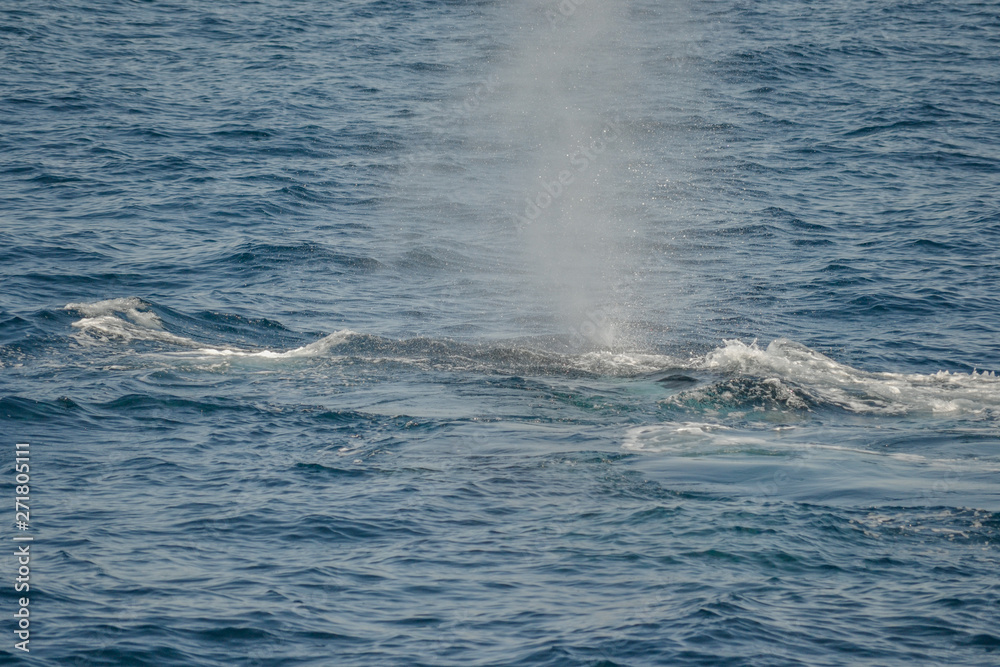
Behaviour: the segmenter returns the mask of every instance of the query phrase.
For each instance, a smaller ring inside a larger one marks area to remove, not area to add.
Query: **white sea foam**
[[[77,312],[84,316],[71,325],[85,335],[80,341],[100,341],[119,340],[127,342],[134,340],[149,340],[184,346],[196,345],[195,341],[164,331],[161,319],[149,309],[149,305],[134,297],[103,300],[92,303],[69,303],[63,309]]]
[[[863,449],[835,445],[819,444],[791,436],[787,432],[795,429],[786,426],[763,429],[745,430],[717,423],[705,422],[678,422],[631,428],[626,433],[622,447],[627,450],[642,452],[669,452],[682,455],[761,453],[770,455],[825,451],[836,452],[852,452],[858,454],[878,454],[908,460],[923,460],[923,457],[907,454],[884,454]]]
[[[480,347],[420,340],[398,341],[378,339],[378,354],[356,349],[351,355],[377,362],[407,363],[432,370],[495,372],[542,375],[573,370],[612,376],[639,376],[670,369],[686,369],[730,377],[723,383],[695,386],[665,400],[680,404],[700,403],[708,413],[714,407],[731,407],[743,401],[753,410],[761,407],[753,402],[768,402],[773,409],[806,410],[811,404],[835,406],[857,413],[905,414],[910,413],[979,413],[1000,409],[1000,377],[991,372],[914,374],[863,371],[838,362],[814,350],[785,339],[776,339],[765,348],[732,340],[702,356],[681,358],[654,353],[597,351],[568,355],[523,348]],[[288,350],[251,349],[229,346],[213,346],[165,330],[162,322],[150,305],[135,297],[67,304],[65,308],[84,316],[72,325],[85,341],[152,341],[178,347],[169,354],[210,359],[247,358],[278,360],[332,357],[338,348],[363,335],[344,329],[308,344]]]
[[[118,339],[125,341],[138,340],[146,340],[157,341],[184,346],[189,346],[197,344],[190,339],[163,331],[148,327],[140,326],[121,318],[111,315],[103,315],[101,316],[83,318],[72,325],[83,333],[103,341]]]
[[[250,350],[233,347],[211,347],[190,338],[164,331],[162,320],[150,309],[150,305],[135,297],[110,299],[92,303],[69,303],[63,309],[75,311],[84,316],[71,325],[91,340],[128,342],[138,340],[161,342],[189,349],[178,352],[185,356],[218,357],[252,357],[264,359],[287,359],[326,356],[333,347],[346,341],[354,332],[344,330],[333,333],[319,340],[300,347],[285,351],[261,350]]]
[[[156,314],[148,309],[148,304],[135,297],[128,297],[104,300],[92,303],[69,303],[63,309],[77,311],[87,319],[96,319],[104,317],[113,317],[117,313],[123,314],[127,319],[142,327],[150,329],[162,329],[162,322]]]
[[[290,359],[328,356],[332,348],[347,341],[355,332],[346,329],[332,333],[321,339],[300,347],[282,352],[267,350],[254,351],[229,348],[221,348],[201,347],[193,352],[198,355],[224,357],[251,357],[265,359]]]
[[[947,413],[952,412],[977,412],[1000,407],[1000,378],[991,372],[965,374],[942,371],[931,374],[911,374],[863,371],[840,363],[803,345],[784,339],[777,339],[763,349],[752,343],[748,345],[739,341],[726,341],[724,345],[692,363],[695,368],[734,374],[778,379],[785,384],[792,383],[818,402],[836,405],[853,412],[897,414],[911,412]]]
[[[672,356],[656,354],[634,352],[630,353],[615,353],[607,351],[595,351],[568,358],[569,362],[579,370],[601,374],[618,375],[638,375],[652,373],[668,368],[678,368],[687,362]]]
[[[623,447],[628,450],[637,451],[654,451],[681,450],[688,446],[708,444],[717,445],[746,444],[763,442],[762,438],[751,439],[744,436],[734,436],[731,428],[721,424],[697,422],[678,422],[667,424],[636,427],[627,431]]]

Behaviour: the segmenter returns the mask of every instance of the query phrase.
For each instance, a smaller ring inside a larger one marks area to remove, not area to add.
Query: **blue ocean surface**
[[[0,663],[43,665],[265,666],[1000,665],[1000,5],[993,1],[812,0],[267,0],[59,0],[43,3],[0,1],[0,456],[3,488]],[[30,443],[30,528],[15,524],[15,443]],[[30,592],[15,591],[17,537],[31,537]],[[15,646],[19,598],[30,596],[30,654]]]

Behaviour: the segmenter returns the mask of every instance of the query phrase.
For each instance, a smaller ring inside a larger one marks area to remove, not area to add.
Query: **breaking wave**
[[[913,374],[865,371],[838,362],[806,346],[782,338],[764,347],[731,339],[704,355],[677,356],[645,352],[592,351],[565,354],[514,343],[473,344],[424,338],[396,340],[344,329],[302,346],[281,350],[211,345],[167,331],[150,304],[133,296],[95,302],[66,304],[65,309],[83,316],[71,325],[89,343],[148,341],[168,346],[159,352],[170,356],[214,362],[246,359],[267,360],[348,359],[373,364],[390,362],[439,371],[542,376],[591,375],[609,377],[658,379],[670,394],[660,401],[665,406],[709,414],[723,412],[811,411],[819,407],[835,407],[855,413],[901,414],[912,413],[980,413],[1000,409],[1000,377],[992,372]]]

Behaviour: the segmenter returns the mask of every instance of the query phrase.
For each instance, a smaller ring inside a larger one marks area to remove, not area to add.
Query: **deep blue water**
[[[0,455],[5,493],[14,501],[14,442],[31,442],[31,657],[14,649],[14,510],[4,517],[1,661],[61,665],[1000,665],[1000,146],[1000,7],[994,2],[652,0],[129,2],[0,3]]]

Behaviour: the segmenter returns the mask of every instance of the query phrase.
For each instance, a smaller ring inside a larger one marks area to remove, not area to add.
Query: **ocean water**
[[[864,0],[561,0],[132,1],[0,3],[0,416],[5,494],[1,663],[47,665],[1000,665],[1000,130],[1000,7],[995,2]],[[31,541],[30,655],[15,647],[14,535]],[[30,530],[18,532],[13,511],[15,442],[31,443]]]

